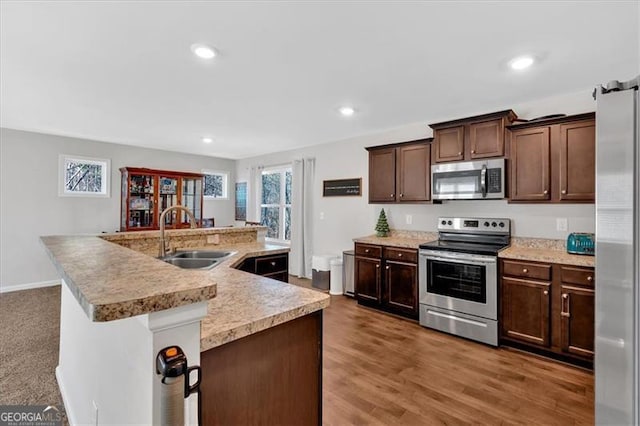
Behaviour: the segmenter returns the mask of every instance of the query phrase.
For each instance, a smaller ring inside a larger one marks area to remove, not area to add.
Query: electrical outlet
[[[556,227],[557,231],[567,231],[568,229],[568,223],[567,218],[557,218],[556,221]]]
[[[325,216],[324,212],[320,212],[319,214],[319,218],[320,220],[324,220]]]
[[[215,234],[213,235],[208,235],[207,238],[207,244],[214,244],[216,245],[220,243],[219,238],[219,234]]]
[[[412,215],[408,214],[406,216],[406,224],[411,225],[412,223]]]
[[[98,407],[96,402],[94,401],[92,401],[93,408],[92,415],[91,424],[98,426]]]

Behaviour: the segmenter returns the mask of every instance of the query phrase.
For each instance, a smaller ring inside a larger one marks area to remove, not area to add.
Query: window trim
[[[58,197],[77,197],[100,198],[111,198],[111,160],[107,159],[66,154],[59,154],[58,175],[59,173],[58,192]],[[72,160],[89,164],[99,164],[103,166],[102,183],[101,192],[69,191],[66,188],[66,164],[68,160]]]
[[[205,194],[205,177],[203,176],[203,187],[202,191],[204,200],[229,200],[229,184],[230,172],[226,171],[207,169],[202,169],[202,174],[205,175],[219,175],[223,176],[223,196],[219,197],[208,195]]]
[[[259,200],[258,204],[260,215],[260,220],[262,223],[262,208],[276,207],[281,208],[282,206],[282,211],[279,216],[279,218],[281,225],[280,233],[282,234],[282,238],[277,238],[265,237],[266,241],[279,244],[280,245],[290,245],[291,240],[284,239],[285,233],[285,211],[288,206],[291,209],[292,204],[286,204],[286,172],[293,174],[293,168],[291,164],[277,166],[265,167],[260,174],[260,184],[262,185],[262,175],[267,174],[280,173],[282,176],[280,195],[280,204],[262,204],[262,199]],[[262,197],[262,186],[260,188],[260,197]],[[292,193],[290,197],[294,197]]]

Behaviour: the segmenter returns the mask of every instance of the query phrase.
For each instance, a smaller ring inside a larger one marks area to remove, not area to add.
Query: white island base
[[[207,300],[175,308],[108,322],[93,322],[89,318],[63,280],[61,295],[60,341],[60,356],[56,375],[70,424],[160,424],[160,376],[155,373],[155,357],[162,348],[173,345],[181,346],[190,365],[200,365],[200,322],[207,314]],[[192,395],[185,402],[185,419],[187,424],[197,425],[197,395]]]

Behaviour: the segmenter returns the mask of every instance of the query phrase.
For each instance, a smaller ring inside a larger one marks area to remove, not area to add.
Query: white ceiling
[[[492,112],[488,107],[504,106],[559,94],[585,90],[608,80],[633,78],[638,72],[638,2],[406,2],[285,2],[273,3],[231,2],[1,2],[0,91],[0,125],[7,127],[199,154],[232,158],[242,158],[342,139],[415,122],[459,118],[470,114]],[[508,59],[523,53],[533,53],[542,60],[530,71],[517,73],[507,68]],[[193,56],[189,46],[197,42],[213,45],[220,55],[209,63]],[[349,120],[339,116],[336,109],[343,104],[352,104],[359,112]],[[214,143],[202,144],[202,136],[213,136]]]

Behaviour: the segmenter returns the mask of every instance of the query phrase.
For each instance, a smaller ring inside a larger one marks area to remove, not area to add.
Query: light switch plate
[[[557,231],[567,231],[568,229],[568,223],[567,218],[557,218],[556,221],[556,225]]]
[[[412,223],[412,216],[411,214],[407,214],[405,218],[406,218],[406,224],[411,225]]]

